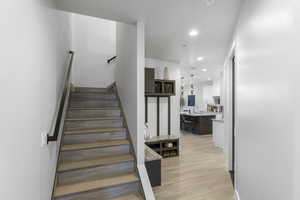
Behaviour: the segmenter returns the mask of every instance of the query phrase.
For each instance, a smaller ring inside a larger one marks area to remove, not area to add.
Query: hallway
[[[180,157],[172,158],[162,160],[162,186],[153,189],[157,200],[214,200],[232,200],[234,195],[233,189],[229,174],[226,169],[224,156],[221,151],[213,146],[212,136],[203,136],[195,135],[187,133],[181,133],[181,142]]]

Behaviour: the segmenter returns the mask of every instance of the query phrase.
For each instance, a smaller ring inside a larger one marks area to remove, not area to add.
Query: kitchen
[[[208,71],[204,68],[200,70],[182,70],[181,85],[180,108],[180,127],[182,134],[189,133],[200,135],[212,135],[213,141],[215,146],[224,149],[224,127],[223,112],[224,108],[223,103],[223,75],[222,71],[218,72],[214,72],[213,77],[215,78],[202,78]]]
[[[221,193],[229,199],[232,197],[233,193],[229,170],[226,163],[225,131],[223,116],[224,106],[223,94],[225,93],[225,89],[223,68],[211,66],[194,68],[181,63],[176,63],[161,61],[154,59],[146,59],[145,78],[145,149],[146,167],[157,199],[164,199],[167,195],[165,192],[170,185],[176,189],[178,185],[187,183],[191,179],[190,174],[192,174],[198,184],[204,183],[205,177],[214,182],[216,180]],[[218,174],[223,174],[221,183],[216,178],[209,177],[208,171]],[[180,174],[174,176],[175,172]]]

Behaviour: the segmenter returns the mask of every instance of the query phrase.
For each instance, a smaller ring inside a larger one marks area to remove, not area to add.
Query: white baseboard
[[[236,200],[240,200],[240,198],[237,190],[235,190],[235,196]]]
[[[150,181],[144,164],[137,166],[138,170],[142,185],[144,193],[146,200],[155,200],[155,198]]]

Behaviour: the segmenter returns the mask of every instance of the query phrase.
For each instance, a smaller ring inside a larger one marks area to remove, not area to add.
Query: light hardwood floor
[[[162,160],[162,186],[154,188],[155,195],[157,200],[234,200],[234,193],[229,173],[226,168],[224,155],[222,151],[213,145],[212,136],[201,136],[188,133],[181,133],[180,144],[180,157],[170,158]]]

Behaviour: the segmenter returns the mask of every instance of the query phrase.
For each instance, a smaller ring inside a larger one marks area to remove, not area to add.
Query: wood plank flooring
[[[234,200],[234,192],[229,173],[226,168],[224,155],[222,151],[213,145],[212,136],[205,136],[195,135],[188,133],[181,133],[180,144],[180,157],[162,159],[162,186],[154,188],[154,192],[157,200]]]

